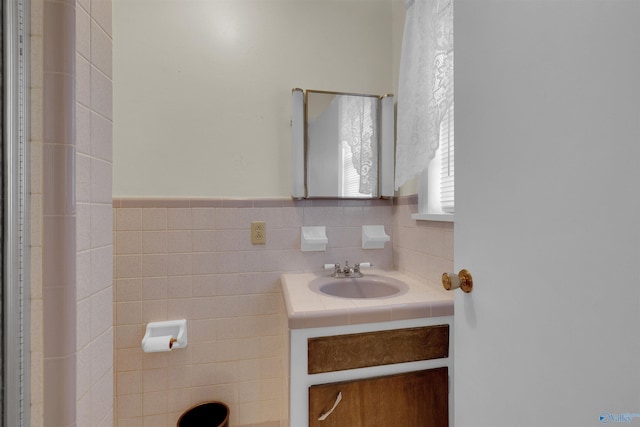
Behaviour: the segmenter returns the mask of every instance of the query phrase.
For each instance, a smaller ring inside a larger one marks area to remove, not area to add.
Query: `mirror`
[[[308,90],[303,95],[301,89],[295,89],[293,95],[294,163],[303,161],[304,167],[294,166],[294,184],[293,196],[299,198],[325,198],[370,199],[393,196],[393,188],[389,192],[388,176],[393,177],[393,137],[394,133],[393,96],[366,95],[313,90]],[[304,119],[303,127],[296,126],[296,119],[300,120],[301,115]],[[295,182],[303,179],[304,185]],[[300,108],[304,108],[304,113],[300,114]]]

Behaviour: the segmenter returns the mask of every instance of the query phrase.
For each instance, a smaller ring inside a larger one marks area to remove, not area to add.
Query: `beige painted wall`
[[[114,196],[225,197],[281,197],[290,195],[290,94],[293,87],[367,93],[395,93],[404,15],[403,2],[398,0],[168,0],[160,2],[145,0],[113,0],[114,51]]]

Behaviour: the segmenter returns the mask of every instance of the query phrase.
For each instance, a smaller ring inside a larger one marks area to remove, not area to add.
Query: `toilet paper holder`
[[[185,318],[179,320],[175,320],[156,322],[151,322],[147,324],[145,334],[142,340],[142,345],[143,351],[147,352],[168,351],[179,348],[185,348],[187,345],[187,323]]]

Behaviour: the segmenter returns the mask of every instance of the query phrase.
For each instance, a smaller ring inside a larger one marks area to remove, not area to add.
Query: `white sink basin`
[[[313,291],[320,294],[342,298],[355,299],[361,299],[384,298],[398,296],[407,292],[409,288],[407,284],[401,281],[390,277],[374,275],[365,275],[364,277],[358,278],[344,278],[322,277],[312,280],[309,284],[309,288]]]

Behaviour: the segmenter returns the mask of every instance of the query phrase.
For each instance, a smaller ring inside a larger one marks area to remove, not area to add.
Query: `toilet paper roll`
[[[146,337],[142,343],[142,347],[144,352],[157,352],[170,351],[172,346],[172,336],[158,336],[156,337]]]

